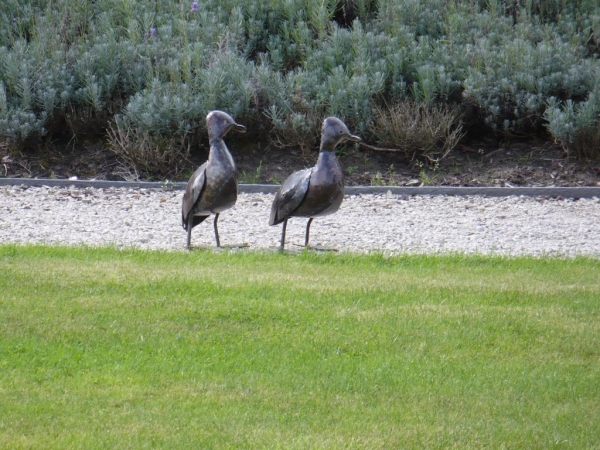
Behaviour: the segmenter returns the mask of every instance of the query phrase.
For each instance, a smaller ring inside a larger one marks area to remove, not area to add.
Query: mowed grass
[[[591,259],[516,258],[449,256],[409,256],[302,254],[196,251],[192,253],[0,245],[0,447],[13,449],[178,448],[544,448],[600,449],[600,260]]]

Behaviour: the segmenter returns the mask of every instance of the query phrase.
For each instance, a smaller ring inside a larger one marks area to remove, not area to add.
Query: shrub
[[[190,148],[186,135],[182,134],[171,137],[156,136],[145,130],[134,127],[120,116],[117,115],[113,121],[109,123],[107,131],[109,142],[109,147],[121,160],[124,165],[125,178],[139,180],[141,174],[150,179],[152,175],[165,176],[175,176],[184,170],[184,165],[187,161]]]
[[[559,103],[555,98],[551,98],[545,113],[545,117],[548,122],[547,127],[555,140],[561,143],[566,151],[573,151],[580,157],[592,158],[600,156],[600,97],[597,89],[588,96],[584,102],[575,103],[571,99]]]
[[[592,0],[358,0],[338,0],[295,2],[291,0],[203,0],[197,8],[180,1],[147,2],[142,0],[81,2],[77,0],[30,1],[5,0],[0,13],[0,139],[19,149],[66,132],[74,136],[89,132],[102,133],[112,125],[110,142],[162,143],[162,148],[195,146],[203,137],[205,114],[211,109],[225,109],[239,120],[280,146],[299,146],[306,151],[317,143],[321,122],[326,115],[340,116],[352,130],[382,145],[395,142],[387,126],[411,104],[431,113],[439,107],[451,112],[455,105],[469,114],[463,128],[510,138],[531,136],[544,130],[543,125],[567,147],[579,153],[575,129],[589,137],[595,126],[582,119],[590,107],[600,68],[600,5]],[[436,151],[420,149],[421,153],[442,156],[447,152],[438,142]],[[127,139],[114,140],[118,127]],[[438,116],[442,129],[449,117]],[[116,152],[127,146],[110,144]]]
[[[383,147],[397,148],[408,155],[415,155],[426,158],[431,161],[443,158],[455,147],[464,135],[462,128],[460,116],[457,112],[442,105],[430,105],[422,102],[404,101],[385,108],[378,109],[371,131],[376,138],[379,144]]]

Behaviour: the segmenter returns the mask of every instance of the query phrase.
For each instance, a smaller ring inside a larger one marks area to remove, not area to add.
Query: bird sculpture
[[[247,130],[243,125],[237,124],[231,116],[221,111],[211,111],[206,119],[210,145],[209,159],[195,171],[188,182],[183,196],[182,207],[182,226],[187,232],[187,248],[190,248],[192,228],[199,224],[212,214],[215,214],[214,225],[214,230],[217,248],[220,244],[217,223],[220,213],[232,207],[236,203],[238,187],[236,165],[223,139],[230,129],[243,133]]]
[[[284,250],[287,222],[290,217],[308,217],[305,238],[305,247],[308,247],[310,226],[314,218],[335,213],[339,208],[343,200],[344,192],[344,179],[342,169],[335,155],[334,148],[343,141],[361,142],[361,138],[350,133],[346,125],[339,119],[335,117],[327,117],[323,123],[319,157],[316,166],[292,173],[284,182],[276,195],[272,206],[269,224],[273,226],[283,222],[280,250]]]

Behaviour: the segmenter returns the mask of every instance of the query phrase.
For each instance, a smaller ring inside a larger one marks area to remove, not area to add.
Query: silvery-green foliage
[[[547,126],[550,132],[555,138],[557,140],[567,145],[573,144],[577,128],[575,122],[575,105],[572,100],[568,100],[562,105],[557,101],[555,97],[551,97],[548,102],[548,106],[545,112],[545,117],[548,122]]]
[[[584,12],[592,9],[598,4],[593,0],[497,0],[476,0],[475,4],[487,9],[494,14],[522,15],[529,18],[534,17],[538,20],[544,22],[548,22],[554,20],[559,14],[571,14],[578,11]]]
[[[185,135],[203,128],[205,115],[212,109],[224,109],[238,119],[248,114],[253,93],[252,84],[253,65],[230,49],[211,55],[205,62],[203,67],[197,67],[189,82],[184,82],[173,73],[167,74],[167,80],[161,80],[158,73],[156,78],[143,90],[132,97],[126,107],[123,119],[128,124],[156,135],[172,133]]]
[[[297,70],[286,78],[288,85],[288,92],[300,92],[309,99],[316,100],[316,106],[309,101],[293,101],[291,107],[292,117],[299,117],[292,115],[320,112],[325,115],[335,115],[343,118],[350,126],[364,132],[373,115],[373,98],[384,91],[388,65],[384,55],[379,52],[377,42],[382,40],[382,35],[364,31],[360,22],[356,21],[351,30],[343,29],[333,25],[330,37],[319,44],[307,57],[303,68]],[[315,125],[316,129],[321,125]]]
[[[427,1],[417,0],[392,0],[390,1],[380,1],[378,7],[379,17],[382,19],[384,28],[389,35],[394,35],[395,27],[401,24],[409,26],[416,36],[428,35],[437,38],[442,31],[441,27],[443,23],[440,19],[440,15],[443,14],[448,2],[444,0],[431,0]]]
[[[468,47],[471,61],[463,82],[464,86],[463,98],[480,109],[485,124],[492,129],[509,133],[521,131],[537,124],[541,120],[545,101],[552,95],[578,96],[583,94],[591,88],[596,61],[585,58],[585,48],[581,43],[572,40],[568,42],[549,24],[537,32],[543,32],[544,38],[531,39],[533,25],[504,30],[503,36],[493,32],[488,37],[481,37],[476,45]]]
[[[570,99],[560,103],[556,98],[550,97],[544,116],[547,121],[547,127],[552,136],[567,149],[573,150],[582,156],[594,156],[600,154],[600,92],[598,87],[588,95],[587,100],[577,103]]]
[[[46,125],[49,118],[54,114],[56,109],[65,105],[73,93],[73,80],[66,68],[66,63],[63,54],[53,48],[51,42],[45,40],[45,45],[40,45],[36,48],[37,52],[32,52],[25,40],[19,39],[14,44],[10,52],[6,47],[0,48],[0,81],[3,87],[3,101],[5,106],[2,110],[0,136],[14,143],[24,140],[33,135],[43,136],[46,132]]]
[[[314,31],[317,38],[322,40],[326,36],[331,19],[337,6],[337,0],[307,0],[308,19],[310,24]]]
[[[126,106],[123,118],[128,125],[158,134],[173,132],[181,134],[188,134],[196,124],[190,123],[199,113],[203,106],[201,99],[191,94],[191,87],[187,84],[169,82],[164,83],[156,79],[143,91],[134,95]]]
[[[283,77],[275,76],[275,83],[268,86],[262,86],[261,95],[266,106],[264,114],[271,122],[274,143],[279,146],[299,146],[306,152],[316,141],[324,112],[323,105],[316,100],[315,90],[309,91],[317,86],[317,79],[315,75],[309,72],[300,69],[289,73]],[[276,86],[276,89],[271,89],[270,86]],[[257,82],[265,78],[261,77]]]
[[[44,135],[46,131],[44,127],[47,117],[44,111],[41,115],[35,115],[22,106],[13,106],[9,104],[6,89],[3,83],[0,82],[0,136],[4,136],[9,141],[17,141],[25,139],[33,133]]]
[[[568,113],[567,100],[572,98],[574,119],[561,121],[582,128],[586,102],[597,80],[600,49],[600,6],[595,0],[347,0],[267,0],[199,0],[196,9],[183,0],[97,0],[90,2],[75,0],[4,0],[0,13],[0,79],[5,97],[1,120],[5,125],[0,138],[17,141],[64,129],[65,122],[80,129],[103,130],[117,113],[124,133],[134,126],[127,139],[159,137],[163,139],[196,139],[204,125],[204,116],[209,109],[219,108],[271,132],[272,139],[284,145],[310,146],[317,138],[323,116],[335,113],[368,139],[378,109],[412,100],[429,105],[458,104],[471,111],[472,126],[510,135],[536,131],[553,114]],[[564,103],[544,115],[551,96]]]

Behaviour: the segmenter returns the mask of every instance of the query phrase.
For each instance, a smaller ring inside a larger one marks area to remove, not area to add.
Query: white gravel
[[[381,251],[395,253],[440,253],[453,251],[486,254],[575,255],[579,254],[600,256],[600,199],[561,200],[524,197],[510,197],[396,196],[389,193],[385,195],[367,195],[347,196],[337,214],[313,220],[311,228],[311,245],[347,251]],[[29,188],[15,186],[0,188],[0,243],[31,243],[133,246],[143,248],[181,250],[185,249],[185,233],[181,226],[180,210],[182,191],[163,191],[149,189]],[[281,226],[269,227],[268,220],[273,194],[241,194],[235,207],[221,214],[218,222],[222,246],[246,245],[254,249],[276,249],[279,243]],[[286,249],[298,249],[303,244],[306,219],[292,218],[288,223]],[[192,246],[214,247],[212,217],[195,228],[192,234]]]

